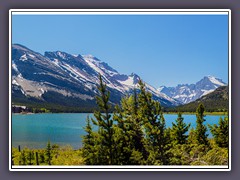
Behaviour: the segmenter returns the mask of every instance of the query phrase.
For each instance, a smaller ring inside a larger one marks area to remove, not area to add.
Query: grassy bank
[[[33,149],[25,148],[21,150],[18,148],[12,147],[12,165],[37,166],[63,165],[66,166],[77,166],[86,165],[83,152],[81,149],[75,150],[70,146],[65,146],[59,147],[58,145],[54,145],[50,148],[42,149]],[[174,152],[173,153],[172,161],[172,165],[206,165],[204,166],[213,165],[228,165],[228,148],[221,148],[217,147],[213,140],[209,139],[211,146],[211,148],[207,150],[203,150],[203,146],[200,146],[193,144],[176,145],[176,147],[170,151]]]
[[[84,159],[83,159],[81,150],[75,150],[70,146],[64,146],[60,147],[57,145],[53,145],[51,148],[47,149],[33,149],[25,148],[21,150],[18,148],[13,147],[12,150],[12,164],[15,165],[84,165]]]

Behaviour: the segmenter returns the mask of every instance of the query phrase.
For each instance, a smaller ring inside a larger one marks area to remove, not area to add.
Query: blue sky
[[[18,43],[24,45],[33,50],[43,54],[46,51],[54,51],[59,50],[74,54],[91,54],[104,61],[117,70],[119,73],[126,74],[136,73],[145,81],[157,88],[162,85],[171,86],[184,83],[194,83],[201,79],[204,75],[213,75],[228,83],[228,15],[13,15],[12,20],[12,43]]]

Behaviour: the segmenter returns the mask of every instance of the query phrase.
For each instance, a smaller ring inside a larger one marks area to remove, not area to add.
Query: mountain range
[[[23,104],[45,106],[58,109],[64,107],[70,109],[74,109],[77,107],[82,110],[88,110],[95,106],[96,106],[95,97],[98,93],[97,89],[99,73],[101,74],[104,82],[107,86],[111,94],[110,99],[110,103],[114,104],[119,103],[120,99],[126,94],[131,93],[135,88],[138,89],[138,82],[141,78],[137,74],[133,73],[129,75],[121,74],[106,63],[91,55],[74,55],[61,51],[45,52],[43,55],[19,44],[12,44],[12,102],[16,104]],[[173,107],[193,101],[214,90],[218,87],[226,85],[223,81],[212,76],[207,76],[195,84],[178,85],[177,87],[168,87],[162,86],[157,89],[145,82],[147,90],[152,93],[154,99],[159,101],[163,107]]]
[[[122,97],[127,93],[131,93],[134,88],[138,88],[138,82],[140,78],[138,75],[133,73],[129,75],[121,74],[106,63],[91,55],[72,55],[68,53],[60,51],[46,52],[43,55],[32,50],[20,44],[12,44],[12,102],[18,104],[25,104],[23,103],[32,104],[49,104],[68,107],[82,106],[84,108],[91,108],[95,103],[95,97],[98,93],[97,89],[99,72],[102,76],[103,80],[111,94],[110,101],[112,103],[118,103]],[[163,106],[174,106],[179,104],[178,102],[162,93],[147,83],[146,84],[146,89],[153,94],[153,99],[160,101]]]
[[[229,87],[227,86],[220,86],[222,87],[218,87],[217,89],[210,93],[206,95],[205,95],[198,99],[194,101],[187,104],[182,105],[175,107],[168,108],[168,111],[172,112],[173,111],[179,112],[177,111],[184,112],[195,112],[199,104],[202,103],[204,106],[206,111],[209,112],[215,112],[217,111],[222,112],[226,112],[229,108]]]
[[[159,91],[172,98],[179,101],[182,104],[186,104],[196,100],[203,96],[208,94],[212,92],[219,87],[228,85],[220,79],[212,76],[205,76],[204,78],[194,84],[180,84],[175,87],[170,87],[162,86],[158,88],[158,92]]]

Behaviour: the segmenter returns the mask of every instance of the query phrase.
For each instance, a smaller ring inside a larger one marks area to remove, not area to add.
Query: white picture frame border
[[[231,10],[229,9],[10,9],[9,12],[9,171],[231,171]],[[12,134],[11,136],[12,130],[11,131],[12,123],[12,102],[11,98],[12,88],[12,56],[11,52],[12,42],[12,16],[15,15],[91,15],[96,15],[157,15],[211,15],[228,15],[228,75],[229,97],[229,159],[228,166],[163,166],[165,165],[157,166],[86,166],[37,166],[33,165],[29,166],[12,166]]]

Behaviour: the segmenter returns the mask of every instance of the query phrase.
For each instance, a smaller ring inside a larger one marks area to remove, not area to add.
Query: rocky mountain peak
[[[200,80],[194,84],[179,84],[175,87],[171,87],[161,86],[158,90],[163,93],[174,99],[178,100],[179,101],[183,104],[185,104],[193,101],[203,96],[212,92],[217,88],[221,86],[225,86],[227,84],[220,79],[213,76],[207,75],[209,76],[205,76]]]

